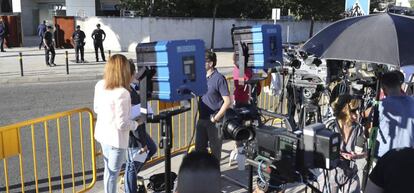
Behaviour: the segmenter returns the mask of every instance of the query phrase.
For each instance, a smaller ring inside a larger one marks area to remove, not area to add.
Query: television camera
[[[252,176],[253,166],[258,168],[259,181],[267,186],[272,190],[279,190],[284,189],[285,184],[296,182],[303,182],[314,188],[312,185],[307,182],[311,175],[308,169],[315,168],[331,169],[335,167],[339,159],[340,135],[339,134],[325,128],[323,124],[314,124],[306,126],[303,130],[297,130],[288,117],[256,107],[256,97],[252,91],[257,83],[262,79],[258,78],[249,80],[244,83],[249,85],[250,95],[251,99],[249,105],[240,108],[228,109],[225,113],[220,128],[221,134],[223,139],[229,139],[243,142],[250,167],[250,181],[252,181]],[[265,70],[279,66],[283,63],[282,53],[277,50],[282,48],[281,41],[281,33],[279,25],[263,25],[265,26],[245,27],[241,27],[235,30],[233,34],[235,41],[235,53],[238,58],[237,62],[240,69],[249,68]],[[282,119],[284,123],[284,127],[276,127],[268,124],[266,118],[275,119]],[[252,185],[250,182],[249,192],[252,192]],[[246,42],[254,45],[252,46],[246,46]],[[265,176],[269,177],[266,181]],[[239,77],[244,77],[243,74]]]

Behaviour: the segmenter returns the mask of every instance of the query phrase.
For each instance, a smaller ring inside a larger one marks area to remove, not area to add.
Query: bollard
[[[19,52],[19,60],[20,64],[21,76],[24,76],[23,69],[23,61],[22,54],[23,53]]]
[[[65,55],[66,69],[66,73],[69,74],[69,69],[68,56],[68,51],[65,51]]]
[[[111,56],[111,50],[108,50],[109,56],[110,59]],[[109,59],[108,59],[108,60],[109,60]]]

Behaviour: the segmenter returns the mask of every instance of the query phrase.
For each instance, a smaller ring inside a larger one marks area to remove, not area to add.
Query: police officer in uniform
[[[99,48],[101,53],[102,59],[105,63],[105,57],[103,45],[103,41],[105,40],[106,36],[104,30],[100,29],[100,24],[98,24],[96,25],[97,29],[94,30],[91,36],[94,41],[94,45],[96,60],[96,62],[99,62],[98,52],[98,48]]]
[[[84,32],[80,30],[80,26],[78,24],[76,27],[76,31],[73,33],[72,38],[73,44],[74,42],[76,57],[76,63],[79,63],[79,50],[80,52],[81,58],[81,62],[84,63],[84,47],[85,43],[84,40],[86,37]]]
[[[42,35],[43,37],[43,42],[45,50],[45,55],[46,65],[50,67],[55,66],[57,65],[54,63],[55,53],[54,44],[53,35],[51,31],[52,30],[52,26],[47,26],[47,28],[46,32]],[[51,54],[50,63],[49,61],[49,51]]]

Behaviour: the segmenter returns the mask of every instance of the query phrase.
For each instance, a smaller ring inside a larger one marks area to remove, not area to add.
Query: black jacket
[[[129,146],[127,147],[139,147],[141,143],[142,146],[146,146],[146,138],[147,134],[145,130],[146,128],[145,124],[142,124],[138,126],[136,130],[130,131],[129,136]],[[131,95],[131,104],[134,105],[140,104],[140,97],[136,91],[136,89],[135,88],[131,86],[130,97]]]

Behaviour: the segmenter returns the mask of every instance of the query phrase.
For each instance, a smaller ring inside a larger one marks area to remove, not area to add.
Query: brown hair
[[[119,54],[116,54],[109,58],[109,59],[106,65],[105,66],[104,72],[105,88],[110,90],[116,88],[122,87],[128,90],[131,88],[129,86],[131,82],[131,75],[130,64],[127,58],[123,55]]]
[[[211,51],[207,50],[205,52],[205,59],[211,62],[213,62],[213,67],[215,67],[217,63],[217,57],[215,53]]]
[[[352,111],[359,108],[360,104],[360,100],[355,98],[350,95],[341,95],[343,96],[339,96],[337,100],[334,103],[334,114],[338,120],[339,121],[346,121],[344,122],[349,123],[353,120],[351,120],[351,115]]]

